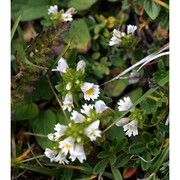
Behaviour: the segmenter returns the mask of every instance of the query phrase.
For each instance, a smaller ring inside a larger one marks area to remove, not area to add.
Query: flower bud
[[[69,91],[72,87],[72,82],[69,82],[66,86],[66,90],[68,90]]]
[[[86,64],[84,61],[85,60],[80,60],[77,64],[77,68],[76,69],[77,71],[81,69],[83,70],[85,68]]]

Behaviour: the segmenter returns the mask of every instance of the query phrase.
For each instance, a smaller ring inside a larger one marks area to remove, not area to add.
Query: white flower
[[[69,82],[66,86],[66,90],[68,90],[69,91],[72,87],[73,83],[72,85],[72,82]]]
[[[112,37],[109,42],[109,46],[112,46],[117,44],[118,46],[120,44],[121,40],[120,39],[116,37]]]
[[[119,106],[118,107],[119,111],[126,111],[127,110],[133,105],[131,99],[128,97],[124,97],[124,101],[122,100],[121,99],[118,103]]]
[[[121,36],[121,32],[115,29],[113,31],[113,36],[118,37],[120,39],[122,35]]]
[[[98,120],[97,120],[92,123],[86,128],[85,129],[85,135],[89,137],[91,141],[97,140],[96,139],[96,137],[101,137],[101,131],[97,128],[99,128],[100,121]]]
[[[63,137],[65,130],[66,132],[67,126],[59,124],[58,122],[55,126],[54,130],[56,131],[54,134],[55,138],[54,136],[55,141],[61,137],[62,135]]]
[[[108,108],[105,103],[101,100],[100,100],[96,102],[95,105],[95,109],[97,113],[102,113],[103,112]]]
[[[113,37],[110,39],[109,44],[111,46],[115,45],[116,43],[118,45],[121,41],[122,34],[121,33],[121,32],[115,29],[113,31]]]
[[[52,6],[50,6],[48,10],[48,14],[54,14],[58,12],[58,6],[56,5]]]
[[[66,110],[68,108],[69,113],[70,112],[74,106],[73,102],[73,98],[71,93],[69,93],[71,92],[67,93],[63,102],[63,110]]]
[[[129,122],[129,118],[123,118],[119,120],[116,124],[118,126],[123,126]]]
[[[66,164],[64,163],[68,164],[69,162],[66,158],[65,154],[62,153],[56,150],[52,150],[48,148],[47,147],[44,153],[50,160],[52,163],[52,161],[59,162],[61,164]]]
[[[82,92],[83,90],[84,95],[84,99],[89,101],[91,98],[93,101],[98,98],[100,93],[99,86],[94,84],[95,83],[90,83],[87,82],[83,83],[83,85],[81,87]]]
[[[128,25],[127,28],[127,34],[134,34],[134,33],[137,28],[137,26],[132,25]]]
[[[63,13],[61,16],[61,18],[65,21],[72,21],[73,20],[72,15],[73,14],[67,13]]]
[[[125,132],[126,131],[127,131],[126,134],[127,135],[130,137],[133,133],[133,137],[134,136],[138,135],[138,128],[137,130],[138,122],[136,120],[132,120],[131,122],[123,126]]]
[[[80,60],[77,64],[76,70],[79,71],[77,70],[84,69],[86,65],[87,64],[83,61],[85,60]]]
[[[51,162],[55,160],[54,159],[58,153],[58,151],[49,149],[50,148],[46,148],[44,154],[49,158]]]
[[[81,114],[76,111],[73,110],[71,118],[71,120],[74,120],[76,124],[77,123],[82,123],[85,119],[85,117]]]
[[[84,108],[82,110],[81,108],[81,113],[86,114],[89,118],[90,116],[90,110],[93,109],[93,105],[88,104],[90,105],[85,104],[81,106]]]
[[[74,150],[72,152],[69,158],[73,161],[75,161],[76,157],[82,164],[84,159],[85,160],[86,160],[86,156],[84,150],[83,145],[77,144],[75,144]]]
[[[58,151],[56,150],[52,150],[48,148],[46,148],[44,154],[49,158],[51,162],[54,161],[54,160],[58,154]]]
[[[66,156],[67,155],[69,151],[70,153],[71,155],[71,153],[74,148],[74,140],[75,142],[74,138],[70,137],[67,138],[62,141],[61,140],[59,144],[59,148],[63,149],[62,150],[62,154],[63,152]]]
[[[55,138],[53,133],[51,133],[47,135],[48,139],[52,141],[55,141]]]
[[[57,69],[52,69],[52,71],[59,71],[65,73],[66,73],[66,69],[68,68],[68,65],[65,59],[62,57],[58,62],[58,64]]]
[[[75,8],[72,7],[68,9],[65,13],[76,14],[77,12]]]
[[[59,162],[59,164],[66,164],[64,163],[68,164],[70,162],[66,159],[66,155],[63,153],[59,152],[57,156],[53,159],[55,162]]]

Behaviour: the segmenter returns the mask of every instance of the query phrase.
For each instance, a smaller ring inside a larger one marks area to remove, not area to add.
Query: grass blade
[[[11,42],[13,38],[19,23],[21,18],[21,16],[19,16],[16,20],[13,27],[11,31]]]

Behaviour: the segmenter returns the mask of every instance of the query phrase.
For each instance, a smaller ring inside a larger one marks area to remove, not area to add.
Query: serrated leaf
[[[14,16],[16,18],[20,16],[21,16],[21,21],[29,21],[37,19],[42,17],[46,15],[47,13],[47,7],[50,3],[49,4],[49,0],[40,0],[36,1],[32,0],[25,0],[27,1],[21,0],[13,0],[12,3],[11,8],[12,6],[12,13]]]
[[[93,170],[93,173],[98,174],[102,172],[104,172],[105,169],[108,163],[108,160],[107,159],[103,159],[103,160],[98,162],[95,166]]]
[[[144,7],[146,12],[150,17],[152,20],[157,19],[155,18],[159,15],[161,8],[161,6],[153,1],[151,0],[145,0],[144,3]]]
[[[32,129],[34,133],[39,134],[48,135],[48,134],[53,132],[54,126],[56,123],[56,117],[54,113],[49,109],[45,111],[40,113],[38,117],[34,119],[33,120],[31,124]],[[52,145],[52,141],[51,141],[46,137],[36,137],[36,138],[38,142],[40,146],[41,144],[41,147],[45,149],[46,148],[51,146]]]

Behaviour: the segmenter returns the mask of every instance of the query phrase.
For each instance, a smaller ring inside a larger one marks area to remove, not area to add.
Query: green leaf
[[[166,71],[165,64],[163,60],[161,59],[159,60],[158,61],[158,67],[160,71]]]
[[[151,165],[151,162],[144,162],[142,159],[141,162],[141,166],[143,171],[144,171],[148,170]],[[151,155],[148,151],[144,153],[142,157],[144,160],[149,161],[151,160]]]
[[[89,32],[88,27],[86,23],[83,19],[79,19],[81,20],[76,20],[71,23],[71,26],[69,31],[64,34],[63,39],[66,42],[64,43],[68,43],[68,42],[72,37],[75,32],[76,34],[71,44],[72,48],[76,48],[80,53],[84,53],[88,50],[90,46],[90,42],[91,38]]]
[[[163,135],[161,131],[158,131],[156,134],[157,145],[161,145],[163,140]]]
[[[11,42],[13,38],[16,30],[18,26],[19,22],[21,18],[21,16],[19,16],[16,20],[11,31]]]
[[[36,96],[38,95],[40,99],[45,100],[49,100],[53,98],[54,96],[51,89],[50,88],[50,87],[46,78],[44,76],[40,78],[40,80],[35,83],[34,82],[35,89],[36,87],[35,91],[32,92],[37,94],[36,95]]]
[[[151,140],[151,134],[147,132],[143,132],[142,135],[143,140],[146,142],[152,141]]]
[[[115,165],[113,164],[115,163],[117,158],[116,159],[116,155],[111,155],[111,157],[109,159],[111,165]]]
[[[14,104],[13,109],[15,109],[16,114],[15,115],[13,118],[13,120],[30,120],[34,118],[39,114],[39,110],[38,106],[34,103],[19,102],[19,103]]]
[[[157,156],[159,154],[159,150],[155,147],[153,146],[149,148],[150,151],[153,156]]]
[[[117,168],[123,167],[128,163],[130,159],[130,155],[129,155],[125,153],[123,154],[122,154],[119,156],[118,156],[114,166]]]
[[[105,135],[107,139],[112,139],[110,140],[115,139],[117,139],[115,138],[121,139],[125,137],[125,134],[122,127],[113,126],[110,130],[105,133]]]
[[[109,152],[104,151],[100,151],[102,152],[98,153],[97,157],[103,159],[101,158],[106,158],[110,156]]]
[[[169,126],[162,123],[159,123],[157,127],[157,129],[162,130],[160,131],[167,132],[168,134],[169,130]]]
[[[157,19],[155,18],[159,15],[161,8],[161,6],[153,1],[151,0],[145,0],[144,3],[144,7],[146,12],[150,17],[152,20]]]
[[[123,62],[121,57],[118,56],[120,55],[110,55],[109,58],[113,65],[117,67],[121,66]]]
[[[114,147],[115,151],[119,151],[118,152],[127,146],[128,142],[128,141],[127,137],[121,137],[121,139],[117,141],[117,143]]]
[[[34,0],[25,0],[27,1],[21,0],[13,0],[12,3],[11,8],[12,6],[12,13],[14,16],[16,18],[20,16],[21,16],[21,21],[29,21],[40,18],[44,16],[48,13],[47,10],[48,10],[47,7],[50,3],[50,1],[48,0],[40,0],[36,1]]]
[[[121,95],[125,89],[127,85],[126,84],[123,80],[116,80],[114,81],[113,81],[109,83],[104,86],[104,90],[107,96],[110,97],[117,97]]]
[[[103,160],[98,162],[95,166],[93,170],[93,173],[98,174],[104,172],[105,169],[108,163],[108,160],[107,159],[103,159]]]
[[[49,109],[45,111],[41,113],[40,113],[38,117],[34,119],[33,120],[31,124],[32,129],[34,133],[46,135],[53,132],[54,126],[56,123],[56,117],[54,113]],[[52,141],[51,141],[46,137],[36,137],[36,138],[38,142],[41,146],[41,147],[45,149],[46,148],[51,146],[52,145]]]
[[[57,123],[63,124],[64,125],[68,125],[68,121],[65,117],[64,113],[63,113],[62,109],[57,109],[56,111]],[[68,112],[65,113],[68,115]],[[69,116],[70,118],[70,113]]]
[[[72,178],[73,173],[73,169],[68,168],[64,168],[64,174],[65,180],[71,180]]]
[[[123,180],[122,176],[120,172],[116,167],[112,166],[111,165],[111,170],[114,177],[114,180]]]
[[[140,88],[140,87],[135,89],[129,93],[123,96],[129,96],[131,98],[132,102],[134,102],[140,98],[142,96],[143,92],[142,88]]]
[[[138,143],[131,145],[129,148],[129,152],[127,153],[132,154],[140,154],[141,153],[146,149],[144,144],[140,143]]]
[[[72,7],[76,9],[77,11],[81,11],[89,9],[93,4],[97,2],[97,0],[90,0],[86,1],[82,0],[69,0],[68,5],[67,5],[70,9]]]

